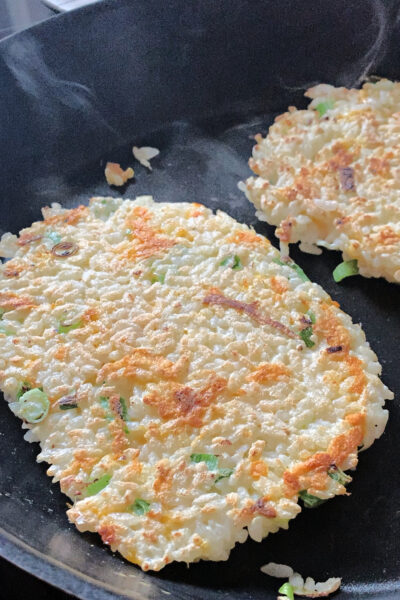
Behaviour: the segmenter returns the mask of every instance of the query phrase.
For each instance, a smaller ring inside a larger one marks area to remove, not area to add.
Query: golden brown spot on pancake
[[[119,540],[118,540],[116,527],[113,525],[103,525],[98,529],[98,533],[101,537],[103,542],[108,545],[113,545],[117,544]]]
[[[278,294],[281,295],[288,291],[289,287],[288,283],[286,278],[279,276],[274,276],[270,278],[269,283],[273,291]]]
[[[317,320],[313,327],[314,332],[323,336],[330,347],[338,346],[342,346],[343,350],[348,349],[350,344],[350,338],[347,329],[344,327],[332,308],[328,304],[324,303],[321,306],[322,312],[317,316]]]
[[[97,320],[99,317],[98,311],[94,308],[90,308],[85,311],[82,316],[82,320],[86,323],[87,323],[91,321]]]
[[[169,466],[169,462],[167,459],[163,459],[156,465],[156,470],[157,476],[153,484],[153,489],[159,499],[163,502],[169,491],[172,486],[173,476],[174,474],[171,467]],[[156,518],[156,513],[153,511],[149,511],[148,517]]]
[[[371,157],[369,160],[369,169],[371,173],[375,175],[379,175],[386,178],[390,176],[390,164],[387,158],[383,158]]]
[[[352,153],[348,151],[348,145],[341,142],[337,142],[332,146],[332,150],[334,154],[333,158],[328,161],[331,168],[335,169],[347,167],[354,161],[356,157],[356,153]]]
[[[28,268],[30,268],[26,265],[19,265],[11,261],[5,264],[3,268],[3,273],[5,277],[10,278],[14,278],[19,276],[22,272]]]
[[[203,420],[207,407],[214,402],[220,394],[224,392],[227,386],[227,379],[213,375],[208,381],[204,387],[199,390],[195,390],[190,387],[177,384],[169,384],[161,385],[159,390],[152,392],[143,398],[143,402],[148,405],[156,407],[160,417],[164,420],[177,420],[180,425],[186,424],[195,427],[201,427],[203,424]]]
[[[291,371],[285,365],[278,363],[261,363],[250,375],[246,376],[246,381],[254,381],[258,383],[267,383],[271,382],[278,381],[283,378],[287,378],[291,375]]]
[[[57,215],[54,215],[45,219],[44,222],[49,225],[50,224],[61,224],[76,225],[80,219],[88,215],[89,209],[85,205],[80,205],[80,206]]]
[[[309,490],[311,492],[325,489],[328,479],[327,471],[332,464],[340,466],[350,454],[356,452],[358,447],[361,443],[364,435],[365,419],[365,415],[361,413],[348,415],[345,420],[351,425],[351,429],[344,433],[337,436],[329,445],[326,453],[318,453],[283,474],[283,478],[287,497],[291,497],[303,489]]]
[[[252,231],[238,231],[226,239],[227,244],[228,243],[243,244],[253,246],[270,245],[269,241],[265,238],[263,238]]]
[[[176,240],[158,236],[160,232],[151,227],[147,222],[152,219],[149,212],[145,207],[135,207],[125,221],[126,225],[132,232],[130,236],[131,242],[133,242],[123,254],[124,257],[132,260],[137,259],[144,259],[163,252],[177,243]]]
[[[289,471],[285,471],[283,475],[283,479],[286,491],[286,492],[285,496],[290,497],[296,494],[300,489],[300,483],[298,477],[293,474],[293,473]]]
[[[364,436],[365,418],[365,414],[357,414],[356,416],[352,415],[348,415],[346,418],[350,423],[352,421],[358,424],[353,425],[351,429],[345,433],[338,436],[332,441],[328,448],[330,454],[334,463],[339,467],[347,457],[350,454],[354,453],[361,444]]]
[[[268,468],[265,462],[261,460],[259,460],[251,463],[250,472],[251,476],[256,480],[263,476],[267,476],[268,472]]]
[[[124,424],[123,420],[116,416],[115,420],[110,422],[108,425],[108,428],[113,438],[112,445],[112,449],[117,458],[130,446],[129,441],[126,434],[124,430]]]
[[[111,363],[106,363],[100,370],[96,381],[113,380],[121,378],[131,378],[142,382],[157,381],[161,379],[168,380],[174,380],[178,379],[185,374],[187,368],[188,360],[186,356],[181,356],[175,364],[161,355],[159,355],[142,348],[132,349],[130,354],[115,362]]]
[[[80,449],[73,452],[74,459],[68,467],[63,470],[63,478],[65,479],[69,476],[77,475],[81,469],[87,472],[91,470],[98,461],[99,457],[98,455],[90,456],[88,452],[84,449]]]
[[[348,367],[348,371],[350,375],[354,378],[353,382],[349,388],[348,392],[361,395],[367,384],[365,373],[363,369],[363,362],[357,357],[348,355],[345,357],[345,361]]]
[[[399,244],[400,240],[400,236],[397,232],[393,230],[393,228],[388,225],[381,229],[380,231],[369,236],[369,240],[373,241],[374,245],[395,246]]]
[[[64,345],[59,345],[56,349],[54,356],[57,360],[64,361],[68,354],[68,346]]]
[[[190,241],[193,241],[193,235],[188,231],[182,227],[181,227],[176,230],[175,234],[177,237],[181,237],[186,239]]]
[[[199,203],[194,202],[193,204],[192,202],[192,206],[194,209],[189,213],[189,217],[196,217],[201,216],[205,214],[205,206]]]
[[[0,292],[0,308],[7,310],[15,310],[33,308],[37,306],[33,300],[27,295],[23,295],[19,296],[11,292]]]

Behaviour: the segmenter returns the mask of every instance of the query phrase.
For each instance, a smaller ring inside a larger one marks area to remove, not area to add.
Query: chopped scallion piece
[[[312,324],[315,324],[316,322],[316,317],[315,313],[311,310],[310,310],[306,313],[307,315],[311,321]]]
[[[289,265],[293,270],[295,270],[302,281],[310,281],[310,280],[301,267],[295,263],[293,263]]]
[[[71,331],[72,330],[79,328],[82,326],[82,322],[78,320],[78,322],[71,324],[64,324],[60,323],[57,331],[61,334],[65,334]]]
[[[232,270],[239,270],[243,268],[240,258],[238,255],[234,255],[234,262],[232,268]]]
[[[17,400],[19,400],[23,394],[31,389],[32,389],[32,387],[29,382],[24,382],[21,384],[16,396],[17,398]]]
[[[219,263],[221,267],[222,266],[226,266],[229,265],[232,269],[233,270],[241,270],[243,267],[239,256],[237,255],[229,255]]]
[[[198,463],[203,462],[207,465],[208,469],[212,471],[217,469],[218,461],[218,460],[217,456],[210,454],[191,454],[190,458],[191,462]]]
[[[0,308],[0,320],[1,320],[5,312],[5,309],[4,308]]]
[[[333,467],[328,470],[328,476],[339,483],[344,486],[352,480],[352,478],[341,470],[339,467]]]
[[[106,414],[106,420],[110,422],[114,420],[114,418],[110,412],[110,407],[109,400],[107,397],[101,396],[99,399],[99,401],[103,409],[105,410]]]
[[[18,412],[21,417],[28,422],[35,424],[41,422],[48,414],[50,403],[46,394],[38,388],[34,388],[24,392],[19,398],[20,406]]]
[[[47,231],[44,235],[45,238],[49,239],[52,243],[52,245],[54,245],[60,243],[62,239],[61,235],[55,231],[49,230],[51,231]]]
[[[287,266],[291,268],[295,271],[296,271],[298,275],[302,281],[310,281],[310,280],[301,267],[292,261],[290,261],[284,262],[277,258],[271,261],[282,266]]]
[[[313,330],[311,326],[309,326],[300,331],[299,336],[303,341],[308,348],[314,347],[315,343],[311,339],[312,333],[313,335]]]
[[[316,111],[318,112],[319,116],[320,117],[324,116],[326,112],[334,107],[334,101],[332,100],[327,100],[322,102],[315,106]]]
[[[98,493],[104,489],[109,483],[111,479],[111,475],[109,474],[105,474],[95,481],[89,484],[87,488],[86,489],[85,495],[88,496],[92,496]]]
[[[10,336],[15,335],[15,332],[13,331],[9,328],[3,325],[0,325],[0,334],[5,334],[3,335]]]
[[[299,492],[299,496],[303,502],[305,507],[308,508],[314,508],[319,506],[325,502],[327,501],[319,498],[310,494],[305,490],[303,490]]]
[[[286,582],[279,588],[278,592],[283,595],[285,596],[290,600],[294,600],[294,589],[292,585],[288,582]]]
[[[333,272],[333,278],[335,282],[339,282],[345,278],[350,276],[357,275],[359,272],[358,266],[357,259],[353,259],[351,260],[345,261],[336,266]]]
[[[165,274],[161,274],[159,275],[156,274],[152,275],[152,276],[150,280],[152,285],[153,284],[158,282],[162,284],[163,284],[165,280]]]
[[[150,503],[142,499],[139,498],[134,501],[135,502],[131,505],[130,510],[131,510],[136,514],[140,516],[142,516],[146,514],[150,509]]]
[[[128,419],[128,411],[126,401],[124,398],[120,397],[119,402],[120,402],[121,414],[121,418],[125,421],[129,420]]]
[[[63,411],[77,408],[79,406],[76,404],[72,404],[73,403],[69,404],[60,404],[59,406],[60,410],[64,410]]]
[[[216,483],[222,479],[230,477],[234,471],[233,469],[229,468],[221,468],[218,470],[218,474],[215,480],[215,484]]]

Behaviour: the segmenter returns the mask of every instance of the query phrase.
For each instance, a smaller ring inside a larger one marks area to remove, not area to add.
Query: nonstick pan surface
[[[275,115],[291,104],[304,107],[303,91],[311,84],[322,81],[337,85],[356,86],[369,72],[400,79],[399,2],[366,1],[264,0],[113,0],[64,15],[5,40],[0,45],[0,139],[1,231],[16,232],[40,217],[40,207],[55,201],[71,208],[97,194],[118,196],[104,181],[104,164],[108,160],[132,165],[131,145],[154,145],[161,150],[152,173],[137,165],[136,179],[120,192],[125,198],[152,193],[157,201],[195,201],[224,211],[274,240],[273,229],[256,221],[253,208],[237,188],[237,182],[250,174],[247,165],[256,132],[265,134]],[[289,530],[270,536],[260,544],[250,541],[234,549],[227,563],[200,562],[189,567],[174,563],[159,573],[144,573],[102,545],[97,535],[79,533],[66,521],[66,499],[45,475],[46,466],[35,463],[38,445],[23,442],[21,427],[4,402],[0,402],[0,554],[32,574],[80,598],[101,600],[118,598],[192,600],[256,600],[276,598],[279,583],[260,573],[259,566],[272,560],[289,564],[301,573],[322,580],[332,575],[344,578],[340,599],[391,599],[400,598],[400,565],[399,406],[400,286],[354,277],[337,286],[331,276],[340,254],[324,252],[322,256],[303,255],[294,248],[293,257],[313,280],[321,284],[364,329],[383,366],[383,380],[395,393],[395,400],[389,404],[390,420],[384,436],[361,457],[349,497],[339,497],[315,510],[306,510],[290,524]]]

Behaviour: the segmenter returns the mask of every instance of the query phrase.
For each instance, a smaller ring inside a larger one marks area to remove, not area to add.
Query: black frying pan
[[[130,165],[132,143],[156,146],[162,151],[151,174],[138,166],[136,181],[122,191],[126,198],[149,192],[159,201],[199,201],[214,209],[220,208],[274,239],[272,229],[257,222],[253,209],[235,185],[250,173],[246,164],[253,142],[249,137],[260,131],[265,133],[274,115],[291,104],[304,105],[304,88],[320,80],[346,86],[357,85],[369,72],[400,78],[400,49],[397,17],[400,1],[334,0],[113,0],[56,18],[0,43],[0,126],[2,211],[1,230],[15,232],[40,217],[39,208],[55,200],[69,207],[88,200],[91,194],[111,194],[102,175],[106,159]],[[45,466],[34,463],[38,448],[23,441],[19,422],[10,413],[5,402],[0,402],[0,554],[40,578],[82,598],[99,600],[120,598],[180,600],[274,599],[279,583],[260,573],[259,566],[271,560],[289,564],[302,573],[319,579],[342,575],[344,584],[338,598],[396,599],[400,597],[399,528],[399,412],[396,400],[390,404],[390,420],[385,435],[360,460],[350,498],[340,497],[315,510],[304,510],[287,531],[273,535],[260,544],[251,541],[234,549],[228,562],[168,566],[159,574],[144,573],[104,547],[96,535],[78,533],[66,520],[65,498],[45,475]],[[318,258],[293,251],[294,259],[362,325],[384,368],[383,379],[399,397],[400,287],[378,280],[355,277],[337,286],[330,275],[340,255],[326,252]]]

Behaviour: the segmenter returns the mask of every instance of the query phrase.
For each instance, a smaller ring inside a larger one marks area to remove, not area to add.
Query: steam
[[[363,83],[367,77],[376,68],[383,56],[386,50],[386,42],[392,30],[393,24],[400,21],[400,9],[394,17],[393,10],[390,4],[382,0],[368,0],[360,5],[371,12],[370,25],[363,33],[363,38],[359,40],[360,44],[370,37],[372,41],[364,54],[355,61],[350,64],[345,65],[341,72],[336,73],[336,84],[348,87],[356,87]],[[307,80],[289,84],[278,76],[278,80],[281,87],[293,92],[305,90],[322,82],[319,79]],[[354,19],[354,5],[348,1],[344,14],[340,17],[343,23]],[[337,32],[340,37],[340,27]],[[333,65],[327,65],[329,68]]]
[[[98,108],[95,94],[86,86],[77,82],[59,79],[45,63],[39,46],[32,36],[25,36],[21,39],[17,37],[9,42],[7,49],[3,56],[7,66],[13,75],[21,89],[27,94],[36,100],[35,107],[38,112],[45,114],[50,118],[54,120],[61,116],[62,107],[67,107],[80,112],[90,122],[97,127],[100,126],[118,136],[116,131],[111,127]]]
[[[348,83],[353,87],[359,85],[363,82],[372,69],[382,57],[385,51],[384,41],[389,33],[391,27],[391,23],[389,17],[389,8],[384,4],[382,0],[369,0],[370,5],[373,9],[373,16],[376,21],[377,27],[377,31],[375,40],[372,45],[363,57],[356,64],[356,68],[360,68],[360,74],[352,83]]]

